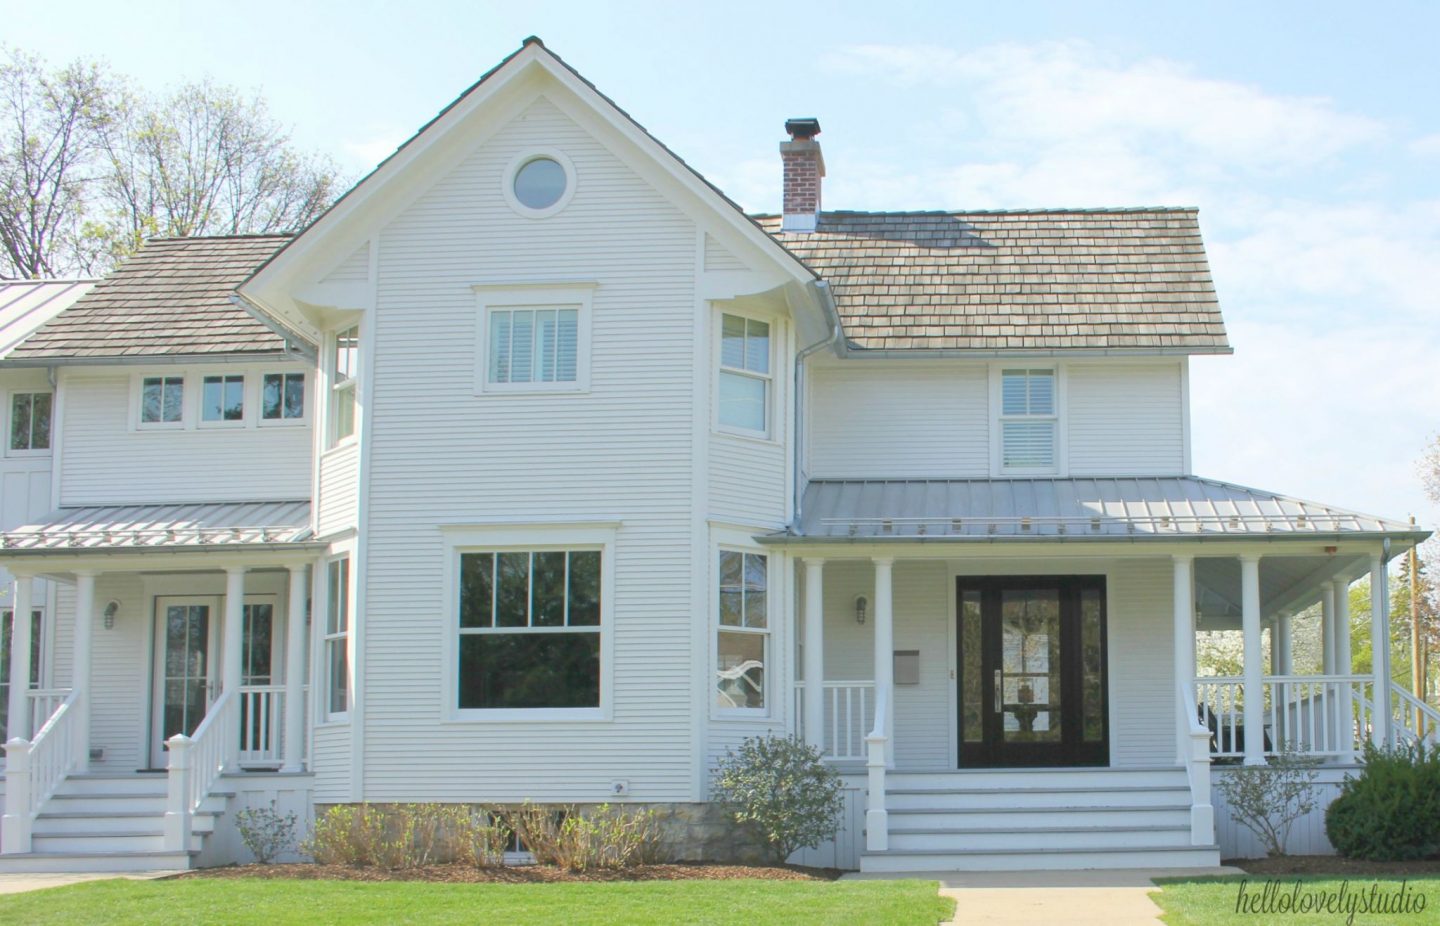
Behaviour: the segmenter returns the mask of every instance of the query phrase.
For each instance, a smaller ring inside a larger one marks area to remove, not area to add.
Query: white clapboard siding
[[[309,766],[315,775],[314,788],[314,799],[317,804],[345,803],[352,799],[351,784],[351,729],[348,723],[334,724],[319,724],[314,730],[312,736],[313,755]]]
[[[810,374],[810,400],[806,423],[809,436],[808,471],[812,478],[912,478],[986,476],[989,471],[987,372],[984,364],[925,365],[921,367],[892,363],[853,363],[837,367],[814,367]]]
[[[359,578],[366,586],[364,796],[371,800],[587,800],[604,798],[613,779],[627,780],[635,800],[685,800],[693,794],[692,639],[692,459],[696,249],[697,228],[625,163],[547,100],[541,97],[385,227],[379,238],[378,310],[370,337],[374,360],[373,415],[367,479],[368,555]],[[441,723],[442,711],[455,692],[442,690],[437,662],[454,627],[453,606],[443,598],[441,523],[532,522],[620,518],[614,553],[615,600],[608,605],[614,648],[612,721],[529,724]],[[472,284],[548,280],[594,281],[590,389],[585,395],[474,395],[476,299]],[[565,209],[541,222],[517,216],[500,195],[505,170],[518,156],[541,147],[559,149],[575,164],[576,191]]]
[[[354,442],[321,453],[319,465],[319,486],[316,519],[318,536],[325,537],[342,530],[355,527],[357,522],[358,476],[358,447]]]
[[[859,868],[859,859],[864,846],[865,782],[863,776],[848,776],[843,776],[841,823],[835,838],[822,843],[816,848],[804,848],[793,854],[788,861],[792,864],[814,867],[836,868],[846,870],[855,870]]]
[[[704,271],[742,271],[750,269],[746,264],[716,240],[713,236],[706,234],[704,240]]]
[[[1177,692],[1173,666],[1173,587],[1171,563],[1165,559],[1127,561],[1111,572],[1107,593],[1107,643],[1110,713],[1111,764],[1115,766],[1169,764],[1175,762],[1175,701]]]
[[[367,282],[369,278],[370,251],[368,242],[361,246],[324,278],[324,282]]]
[[[1183,421],[1180,363],[1140,364],[1073,363],[1068,366],[1067,383],[1069,473],[1073,475],[1180,475],[1183,471]]]
[[[65,374],[61,442],[61,504],[67,506],[117,504],[254,501],[307,498],[310,494],[311,432],[309,426],[140,430],[131,425],[133,375],[125,369]],[[186,403],[199,402],[198,375],[195,383],[187,382]],[[229,372],[219,365],[205,368],[200,375]],[[293,363],[275,365],[276,371],[303,369]]]
[[[779,442],[764,442],[739,438],[715,432],[711,437],[709,464],[710,513],[712,517],[733,523],[769,525],[775,528],[782,526],[785,519],[787,482],[785,474],[787,448]]]
[[[1289,855],[1333,855],[1336,851],[1325,833],[1325,811],[1339,795],[1346,776],[1358,776],[1361,770],[1357,765],[1318,769],[1315,785],[1316,805],[1314,810],[1294,822],[1287,836],[1285,848]],[[1215,767],[1212,773],[1212,798],[1215,810],[1216,836],[1223,859],[1264,858],[1268,852],[1253,832],[1236,820],[1219,785],[1223,779],[1240,771],[1232,767]]]

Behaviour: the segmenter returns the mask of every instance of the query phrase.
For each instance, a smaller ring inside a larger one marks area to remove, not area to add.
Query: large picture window
[[[767,706],[766,687],[770,636],[768,590],[768,558],[763,554],[723,550],[719,554],[719,620],[716,674],[716,706],[722,709],[763,709]]]
[[[1054,468],[1056,460],[1057,409],[1056,394],[1056,375],[1054,369],[1006,369],[1001,372],[1000,413],[1001,459],[1005,470],[1049,470]]]
[[[768,413],[771,382],[771,326],[766,322],[737,315],[723,314],[721,320],[721,341],[719,363],[717,419],[722,427],[763,435],[768,433]]]
[[[348,638],[350,619],[350,562],[347,556],[329,562],[327,569],[327,609],[324,642],[326,689],[326,715],[344,715],[349,709]]]
[[[599,708],[601,701],[601,551],[585,549],[465,551],[459,555],[458,650],[457,706],[461,709]]]

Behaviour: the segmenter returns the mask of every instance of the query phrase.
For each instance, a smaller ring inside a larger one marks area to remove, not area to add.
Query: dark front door
[[[1080,766],[1108,764],[1105,658],[1105,580],[1099,576],[1027,577],[958,578],[957,582],[959,763],[960,767]]]

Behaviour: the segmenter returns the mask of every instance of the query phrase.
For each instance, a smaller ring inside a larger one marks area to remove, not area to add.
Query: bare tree
[[[1420,474],[1426,494],[1432,501],[1440,503],[1440,434],[1435,434],[1429,441],[1420,462]]]
[[[94,62],[77,62],[51,73],[39,58],[16,50],[6,50],[0,64],[0,278],[37,278],[89,270],[87,255],[93,253],[90,240],[92,229],[86,226],[85,204],[96,161],[100,130],[108,116],[107,74]]]
[[[331,203],[337,190],[337,167],[327,158],[299,153],[260,97],[244,98],[234,89],[205,81],[185,86],[161,100],[126,95],[103,135],[109,165],[100,196],[117,252],[124,253],[152,235],[183,236],[282,231],[305,226]]]

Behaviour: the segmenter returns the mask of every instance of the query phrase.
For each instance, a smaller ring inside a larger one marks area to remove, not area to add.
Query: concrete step
[[[1013,831],[1043,830],[1057,825],[1106,827],[1111,825],[1158,826],[1188,827],[1190,823],[1190,807],[1188,803],[1139,807],[1114,805],[1073,808],[1060,812],[1049,806],[1000,809],[992,807],[960,809],[932,808],[925,809],[889,810],[889,820],[892,831],[897,828],[934,829],[961,831],[980,829],[1006,829]]]
[[[32,834],[32,851],[36,853],[73,855],[86,854],[119,854],[157,852],[166,851],[163,833],[142,830],[107,831],[49,834]],[[192,833],[190,849],[198,852],[202,847],[204,835]]]
[[[1142,785],[1116,789],[1108,787],[1001,787],[969,788],[963,790],[935,787],[889,788],[887,780],[886,800],[890,810],[930,809],[967,809],[1050,808],[1061,812],[1072,808],[1117,806],[1140,807],[1188,803],[1190,796],[1188,785]]]
[[[1001,827],[960,831],[938,829],[890,828],[889,844],[892,851],[915,850],[946,852],[957,850],[1008,850],[1157,848],[1190,848],[1190,827],[1182,826],[1074,826],[1062,825],[1018,831]]]
[[[52,812],[44,811],[34,821],[32,833],[39,835],[53,835],[71,833],[146,832],[163,833],[164,816],[146,812],[124,811],[100,815],[83,811]],[[208,834],[214,831],[216,815],[207,813],[192,814],[192,832]]]
[[[68,775],[56,793],[71,794],[132,794],[154,796],[162,796],[167,793],[168,783],[164,774],[119,774],[88,773]]]
[[[77,794],[71,793],[56,793],[46,803],[41,811],[70,812],[80,812],[99,816],[123,812],[134,812],[162,816],[166,808],[166,795],[149,795],[120,792],[94,792]]]
[[[184,870],[193,867],[194,852],[184,853],[149,852],[61,854],[32,852],[24,854],[0,855],[0,873],[78,873],[101,872],[109,873]]]
[[[1149,785],[1189,787],[1186,770],[1177,766],[1136,766],[1115,768],[1033,769],[973,770],[918,772],[888,772],[886,778],[887,788],[964,790],[1026,788],[1105,788],[1117,790]]]
[[[868,873],[894,873],[944,871],[1000,871],[1156,868],[1213,868],[1220,864],[1218,846],[1190,847],[1117,848],[1068,848],[1004,850],[982,850],[939,852],[924,850],[892,850],[881,853],[863,853],[860,860],[861,871]]]

